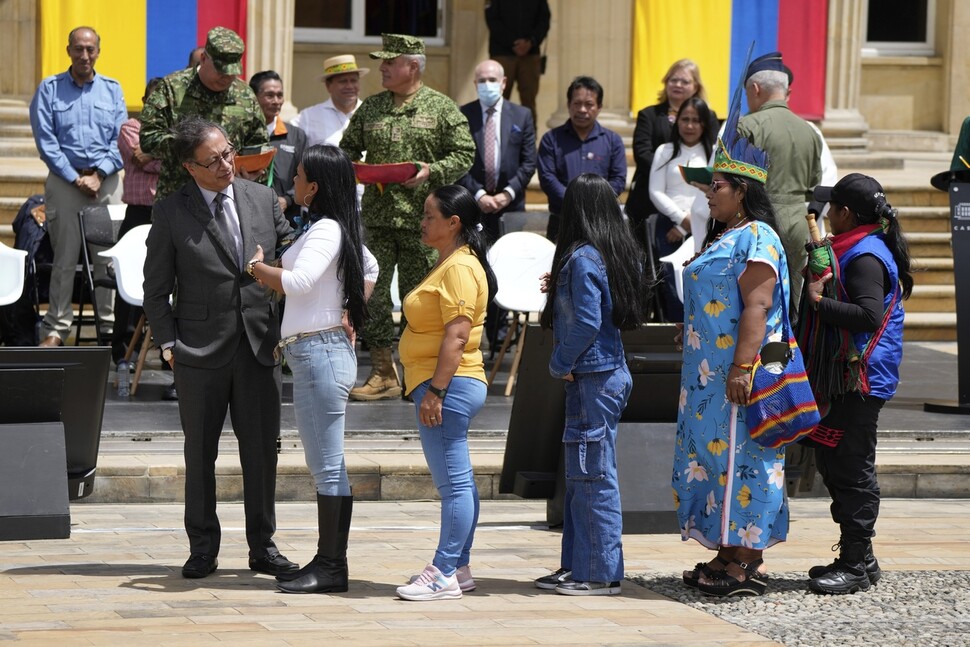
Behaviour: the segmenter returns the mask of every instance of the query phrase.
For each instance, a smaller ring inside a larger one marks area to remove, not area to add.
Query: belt
[[[343,331],[343,326],[336,326],[330,328],[298,333],[280,340],[274,350],[274,356],[278,357],[279,352],[287,346],[300,340],[309,337],[328,332]]]

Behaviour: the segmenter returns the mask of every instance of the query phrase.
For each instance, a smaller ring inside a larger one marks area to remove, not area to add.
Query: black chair
[[[75,320],[75,345],[79,345],[81,341],[95,341],[99,346],[108,344],[102,333],[102,322],[98,309],[96,288],[117,289],[117,284],[113,276],[94,279],[93,258],[96,254],[90,250],[91,246],[107,249],[116,243],[116,226],[112,220],[108,205],[86,205],[78,213],[80,232],[82,243],[81,248],[80,271],[82,275],[82,284],[78,301],[78,315]],[[82,337],[82,327],[86,325],[94,325],[95,335]],[[93,311],[93,316],[85,315],[85,304],[90,304]]]

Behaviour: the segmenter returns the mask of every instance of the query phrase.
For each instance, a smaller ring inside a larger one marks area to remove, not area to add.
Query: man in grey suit
[[[276,440],[280,429],[280,375],[273,351],[280,338],[276,308],[267,291],[246,272],[246,262],[255,255],[257,244],[263,247],[267,262],[273,261],[278,242],[291,232],[272,189],[234,177],[235,150],[221,125],[191,116],[175,126],[174,153],[193,179],[154,205],[153,224],[147,242],[143,305],[155,338],[175,374],[183,432],[186,479],[184,521],[192,552],[181,573],[188,578],[202,578],[216,570],[221,534],[216,511],[215,461],[227,409],[238,441],[243,480],[249,566],[254,571],[275,575],[296,571],[298,567],[280,555],[272,539],[275,529]]]

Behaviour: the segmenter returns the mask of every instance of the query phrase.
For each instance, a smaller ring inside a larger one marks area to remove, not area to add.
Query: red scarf
[[[883,229],[879,223],[860,225],[849,231],[841,234],[831,235],[832,249],[837,259],[841,259],[852,247],[865,237],[877,229]]]

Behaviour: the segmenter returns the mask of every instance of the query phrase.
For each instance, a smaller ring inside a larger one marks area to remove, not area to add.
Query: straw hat
[[[367,68],[361,68],[357,66],[355,55],[340,55],[325,59],[324,64],[324,73],[319,80],[325,80],[337,75],[348,73],[358,73],[361,77],[371,71]]]

